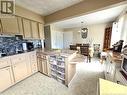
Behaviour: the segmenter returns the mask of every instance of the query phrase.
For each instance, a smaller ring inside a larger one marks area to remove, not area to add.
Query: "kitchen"
[[[75,45],[79,43],[87,45],[87,42],[97,44],[99,43],[100,48],[97,53],[101,53],[103,46],[103,36],[99,37],[101,33],[95,34],[99,31],[104,33],[104,30],[107,26],[104,24],[91,25],[88,29],[88,35],[87,39],[83,39],[79,36],[80,32],[77,28],[60,29],[55,26],[62,26],[62,24],[65,28],[68,21],[64,22],[62,17],[58,12],[58,16],[50,18],[50,15],[52,12],[46,10],[44,16],[37,13],[41,13],[40,7],[34,12],[36,8],[30,9],[26,6],[30,4],[30,1],[26,2],[25,6],[25,1],[17,0],[15,7],[15,12],[14,16],[9,18],[0,16],[0,58],[0,77],[1,75],[0,82],[0,95],[9,95],[14,93],[18,93],[22,88],[21,95],[32,95],[32,94],[36,95],[42,93],[45,95],[49,94],[52,95],[64,94],[68,95],[70,94],[74,95],[76,94],[85,95],[83,94],[94,95],[97,91],[97,82],[100,78],[104,78],[104,76],[107,76],[106,80],[114,81],[111,76],[104,71],[105,75],[103,74],[102,64],[100,63],[100,59],[93,58],[91,57],[91,62],[86,61],[87,58],[80,54],[80,49],[74,50],[70,50],[69,47],[71,45]],[[117,10],[120,9],[119,14],[126,6],[126,2],[122,2],[124,3],[119,7],[119,5]],[[122,1],[116,2],[114,0],[113,4],[107,1],[107,6],[115,4]],[[77,4],[83,0],[74,0],[73,4]],[[106,62],[102,59],[104,63],[103,64],[109,63],[113,60],[110,59]],[[116,65],[111,66],[107,66],[107,67],[116,68]],[[79,23],[81,22],[80,19],[77,26],[82,27]],[[108,56],[112,57],[112,53],[111,55],[110,52]],[[65,8],[72,5],[64,4],[67,5]],[[57,22],[60,18],[62,22]],[[47,1],[46,5],[50,7]],[[70,14],[64,16],[67,18]],[[117,82],[121,81],[120,79],[115,81]],[[43,5],[40,0],[39,6],[41,4]],[[34,1],[30,6],[34,5]],[[105,69],[109,70],[109,74],[111,71],[107,68]],[[93,52],[91,47],[91,54]],[[105,4],[102,0],[101,2]],[[110,25],[108,23],[108,28]],[[95,56],[93,54],[90,56]],[[117,60],[113,61],[114,63]],[[122,82],[123,84],[127,83]],[[59,91],[54,90],[58,89]],[[67,1],[62,1],[65,2]],[[90,31],[95,31],[93,32]],[[119,63],[118,66],[119,68]]]

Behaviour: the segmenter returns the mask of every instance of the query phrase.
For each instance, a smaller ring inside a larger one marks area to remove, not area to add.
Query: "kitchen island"
[[[75,63],[71,63],[71,60],[76,57],[77,51],[71,50],[48,50],[50,51],[46,50],[39,50],[38,53],[40,55],[37,55],[43,58],[39,59],[38,57],[38,62],[40,63],[37,63],[41,66],[38,66],[43,68],[40,68],[40,71],[50,77],[53,78],[58,81],[66,85],[67,86],[69,86],[69,84],[73,78],[76,72],[76,63],[74,64]]]

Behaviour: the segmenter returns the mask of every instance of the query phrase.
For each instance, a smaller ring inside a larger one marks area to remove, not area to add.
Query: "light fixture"
[[[83,21],[82,23],[81,21],[81,28],[79,32],[81,33],[81,37],[84,39],[87,38],[88,30],[88,28],[87,27],[83,27],[85,26]]]

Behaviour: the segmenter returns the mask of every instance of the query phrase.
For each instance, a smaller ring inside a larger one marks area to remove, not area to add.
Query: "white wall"
[[[64,32],[63,38],[63,42],[64,48],[69,48],[69,45],[72,44],[73,44],[73,31],[68,31],[70,32]]]
[[[58,28],[53,25],[51,25],[51,48],[54,49],[62,49],[63,47],[63,30]]]
[[[121,38],[119,39],[124,40],[124,45],[127,44],[127,14],[124,15],[120,18],[124,18],[123,27],[122,26]]]
[[[103,47],[104,35],[105,29],[107,24],[98,24],[96,25],[92,25],[88,26],[88,37],[85,39],[81,38],[81,34],[78,32],[80,28],[70,29],[66,30],[66,32],[63,34],[67,35],[65,33],[68,32],[72,32],[73,34],[73,44],[80,43],[90,43],[91,45],[95,44],[99,44],[102,46],[100,47],[102,51]],[[65,44],[64,42],[64,47],[68,47],[69,44],[70,46],[70,44],[69,42],[67,46],[67,43]],[[63,38],[70,39],[66,37],[68,36],[65,37]]]

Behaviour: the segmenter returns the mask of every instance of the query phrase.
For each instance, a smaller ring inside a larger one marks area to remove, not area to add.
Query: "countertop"
[[[46,54],[49,55],[58,55],[66,57],[68,57],[73,54],[77,52],[77,51],[67,49],[63,49],[59,50],[61,49],[57,50],[59,49],[55,50],[55,49],[50,50],[42,49],[38,49],[37,52],[40,53]]]
[[[111,51],[107,51],[107,54],[112,58],[110,59],[116,63],[122,63],[122,54],[120,53],[115,52]]]
[[[125,86],[112,82],[102,79],[99,79],[99,87],[98,92],[99,90],[99,95],[127,95],[127,86]]]
[[[0,57],[1,58],[13,56],[23,54],[36,51],[36,49],[34,50],[28,51],[24,51],[21,53],[17,53],[10,55],[8,55]]]

